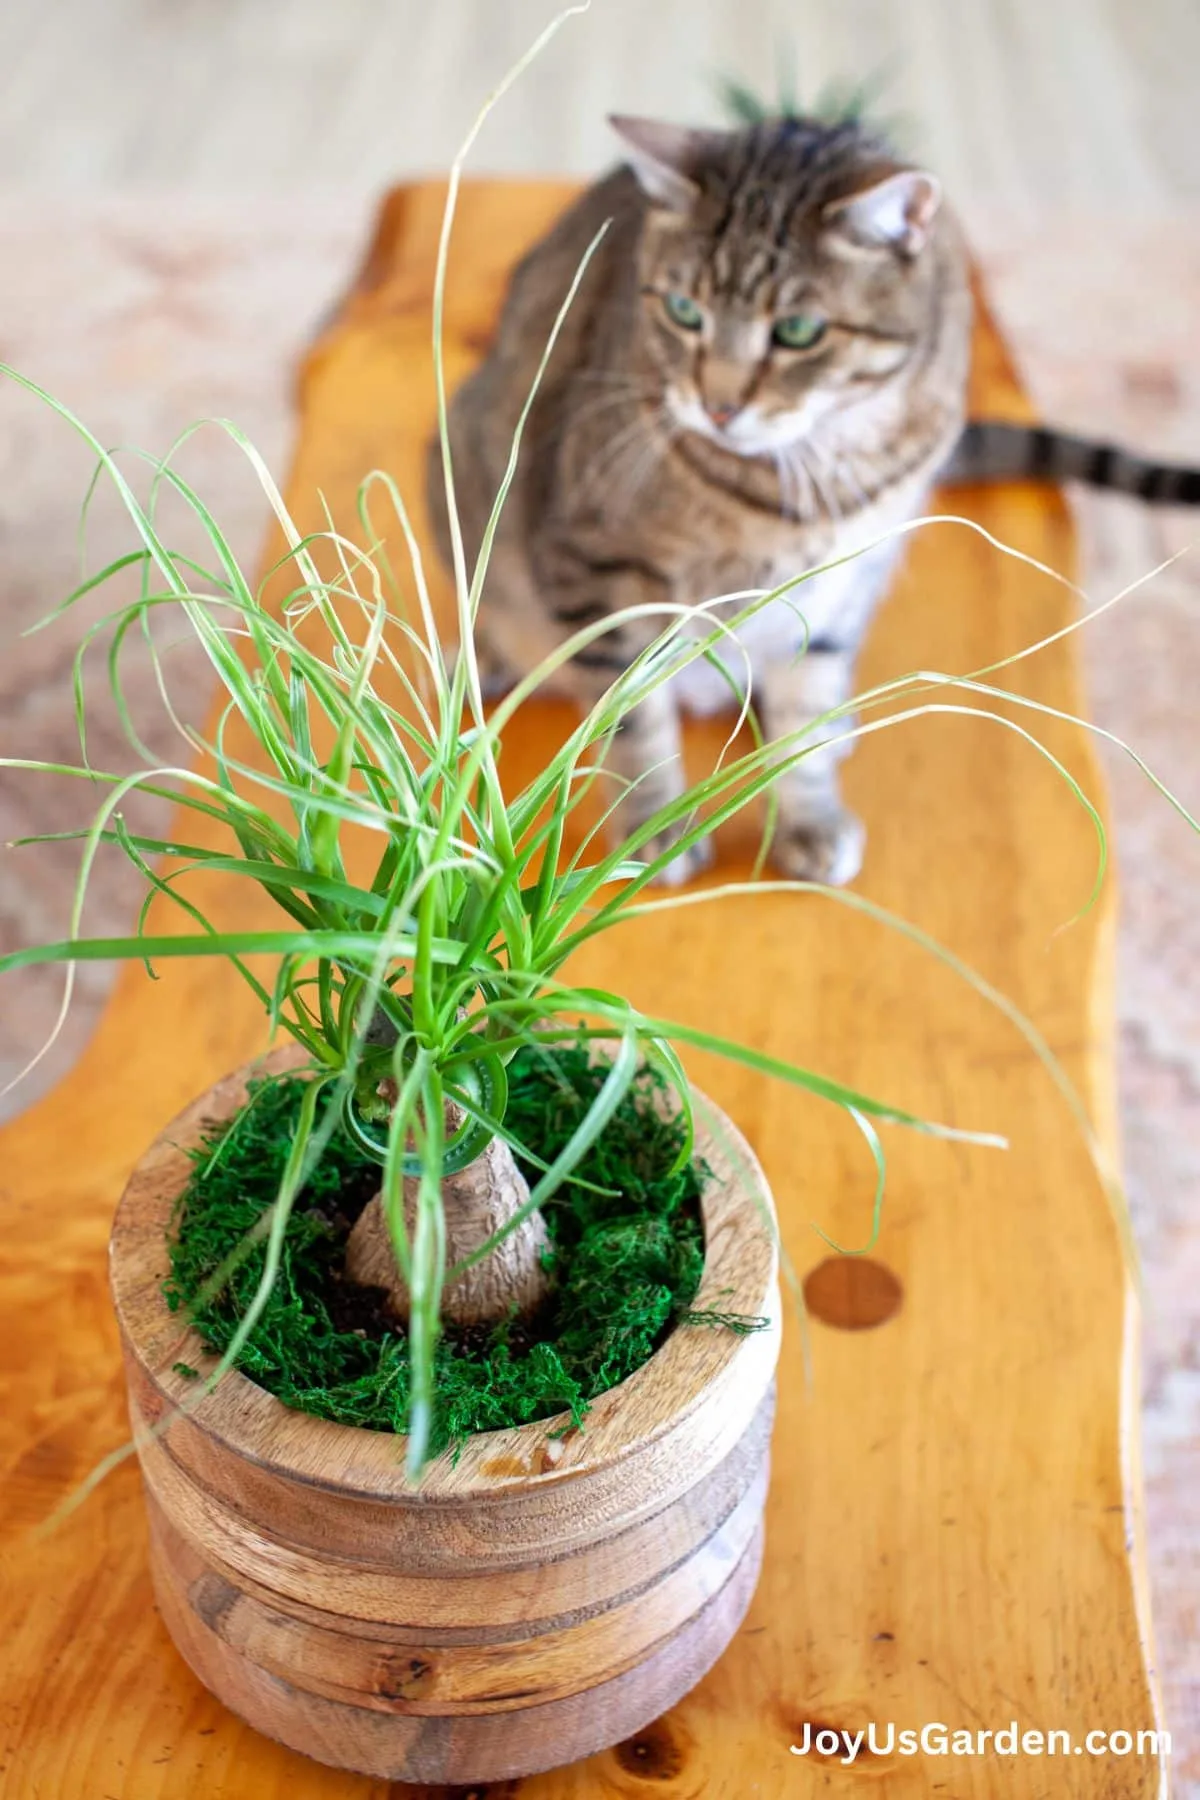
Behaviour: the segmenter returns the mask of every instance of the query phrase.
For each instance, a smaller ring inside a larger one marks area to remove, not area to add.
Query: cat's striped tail
[[[966,482],[1029,479],[1058,483],[1075,480],[1094,487],[1132,495],[1150,503],[1200,506],[1200,469],[1151,461],[1116,447],[1037,426],[982,420],[967,424],[945,472],[945,480]]]

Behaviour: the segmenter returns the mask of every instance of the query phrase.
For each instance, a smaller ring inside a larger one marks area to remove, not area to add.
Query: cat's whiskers
[[[644,378],[633,378],[625,376],[602,377],[599,373],[571,378],[571,414],[574,419],[580,417],[592,406],[614,405],[623,404],[640,407],[657,404],[661,396],[658,388]],[[580,406],[576,401],[576,392],[578,387],[591,388],[591,393]]]
[[[581,472],[579,478],[579,494],[588,499],[599,480],[609,478],[620,465],[626,452],[631,451],[638,441],[648,434],[649,426],[645,417],[639,416],[603,442]]]
[[[636,441],[625,441],[620,454],[608,471],[611,480],[624,462],[624,469],[606,497],[606,509],[609,518],[624,518],[645,477],[662,459],[681,430],[670,417],[666,408],[659,405],[642,417],[644,443],[639,447]]]
[[[781,509],[782,516],[791,523],[802,523],[802,494],[800,476],[790,457],[785,445],[768,452],[775,467],[779,481]]]
[[[780,508],[781,516],[786,520],[791,520],[794,516],[793,510],[786,491],[784,465],[781,452],[777,449],[769,449],[766,453],[775,469],[779,490]]]
[[[831,489],[826,478],[827,471],[823,471],[809,460],[808,450],[816,451],[816,445],[810,440],[797,440],[795,450],[799,463],[808,477],[815,496],[820,502],[829,520],[834,523],[841,523],[843,514],[837,501],[836,492]]]
[[[835,445],[823,445],[818,448],[828,465],[834,469],[837,477],[853,502],[862,510],[868,510],[872,503],[871,499],[863,487],[855,471],[852,455],[838,455]]]
[[[634,396],[621,393],[604,395],[586,402],[583,406],[572,409],[571,419],[572,429],[576,429],[588,421],[606,412],[622,408],[629,412],[640,411],[651,403],[651,395]]]
[[[647,419],[646,444],[628,471],[615,496],[615,508],[610,505],[613,517],[622,517],[649,471],[660,462],[682,429],[671,417],[664,406],[658,406]]]
[[[822,496],[812,470],[803,455],[799,453],[794,458],[792,465],[798,481],[802,475],[806,485],[807,503],[805,522],[811,524],[820,521],[823,503]]]
[[[594,422],[603,414],[623,410],[631,414],[630,425],[639,420],[647,407],[655,404],[656,394],[644,379],[585,369],[572,377],[572,386],[583,381],[606,390],[580,404],[572,404],[570,410],[572,433]],[[585,467],[582,479],[589,480],[593,465],[589,462]],[[607,439],[600,447],[601,455],[613,439]]]

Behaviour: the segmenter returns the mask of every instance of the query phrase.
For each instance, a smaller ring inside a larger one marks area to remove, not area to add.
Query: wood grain
[[[902,1286],[902,1306],[874,1331],[809,1325],[810,1380],[795,1326],[785,1336],[763,1577],[746,1626],[715,1672],[670,1717],[619,1750],[520,1786],[521,1800],[581,1800],[654,1791],[724,1800],[852,1793],[864,1770],[789,1756],[805,1720],[855,1729],[871,1721],[987,1728],[1139,1730],[1154,1726],[1135,1460],[1136,1322],[1114,1222],[1060,1098],[1012,1025],[915,945],[828,900],[767,892],[625,927],[578,958],[578,980],[620,984],[640,1006],[719,1029],[956,1123],[1007,1133],[1004,1154],[890,1132],[883,1232],[873,1254]],[[164,964],[157,984],[127,970],[87,1056],[53,1097],[0,1135],[5,1369],[14,1397],[3,1419],[8,1533],[42,1518],[123,1435],[116,1336],[102,1282],[103,1248],[116,1196],[145,1145],[195,1094],[262,1048],[262,1024],[251,997],[205,965]],[[1049,767],[1013,734],[984,719],[943,715],[868,740],[849,766],[847,788],[872,833],[860,890],[930,931],[1026,1009],[1062,1059],[1107,1141],[1112,1141],[1112,896],[1058,936],[1090,892],[1096,850],[1090,825]],[[150,1605],[146,1529],[135,1473],[126,1466],[47,1537],[18,1541],[2,1597],[10,1791],[51,1800],[109,1794],[122,1800],[385,1799],[388,1784],[331,1774],[265,1742],[209,1698],[177,1657]],[[363,469],[384,462],[414,496],[431,408],[427,305],[440,190],[418,186],[388,202],[373,277],[312,352],[301,380],[302,424],[289,494],[302,526],[318,524],[317,487],[344,520]],[[1048,635],[1071,618],[1070,595],[955,524],[925,531],[872,638],[864,678],[982,667]],[[746,1133],[772,1183],[791,1260],[801,1278],[829,1255],[812,1223],[849,1246],[866,1241],[874,1175],[854,1130],[837,1115],[758,1078],[696,1055],[691,1069]],[[870,1764],[889,1800],[989,1797],[1148,1800],[1162,1790],[1156,1759],[894,1757]],[[563,188],[482,184],[467,191],[452,269],[452,374],[463,372],[486,339],[507,266],[566,197]],[[1059,570],[1073,567],[1073,534],[1057,497],[1019,486],[952,496],[948,503]],[[1013,690],[1067,711],[1083,704],[1070,640],[1008,670]],[[976,406],[1019,412],[1024,403],[987,319],[980,325]],[[1096,796],[1096,766],[1081,730],[1041,718],[1037,732]],[[565,717],[541,708],[518,721],[506,756],[517,780]],[[273,910],[213,878],[205,894],[213,917],[261,924]],[[718,878],[748,871],[751,823],[720,834]],[[688,739],[698,762],[714,742],[703,730]]]
[[[163,1292],[169,1232],[202,1135],[245,1104],[247,1072],[219,1083],[164,1130],[136,1166],[115,1219],[109,1260],[150,1513],[152,1572],[160,1610],[179,1649],[213,1692],[260,1730],[321,1760],[394,1780],[484,1782],[546,1769],[624,1740],[677,1700],[719,1657],[744,1614],[759,1569],[779,1320],[776,1244],[769,1193],[757,1162],[734,1127],[698,1096],[705,1264],[694,1307],[765,1319],[759,1333],[681,1325],[636,1374],[598,1399],[581,1430],[566,1415],[479,1436],[428,1466],[417,1488],[405,1481],[402,1441],[388,1433],[347,1428],[293,1411],[235,1371],[208,1395],[182,1368],[214,1368],[197,1334],[169,1310]],[[300,1058],[286,1049],[268,1062],[293,1067]]]

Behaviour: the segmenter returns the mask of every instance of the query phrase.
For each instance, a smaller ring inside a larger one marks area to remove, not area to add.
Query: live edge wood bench
[[[810,1220],[844,1245],[864,1242],[874,1176],[854,1129],[831,1109],[699,1055],[689,1065],[755,1145],[779,1201],[784,1244],[809,1296],[808,1342],[793,1316],[784,1339],[764,1575],[744,1630],[696,1693],[637,1739],[576,1767],[509,1785],[527,1800],[654,1794],[730,1799],[856,1792],[872,1776],[891,1800],[930,1795],[1141,1799],[1162,1792],[1156,1758],[860,1756],[855,1765],[789,1753],[806,1730],[916,1727],[1133,1732],[1156,1727],[1136,1461],[1136,1315],[1113,1217],[1065,1108],[1030,1048],[1007,1020],[915,944],[824,897],[762,894],[632,923],[579,957],[577,980],[621,988],[648,1011],[705,1023],[925,1114],[1008,1136],[1006,1153],[891,1132],[883,1233],[869,1262],[834,1262]],[[190,1099],[263,1048],[264,1024],[245,988],[207,963],[165,962],[156,983],[126,969],[88,1053],[59,1089],[0,1133],[0,1339],[9,1389],[2,1420],[7,1561],[0,1605],[2,1791],[17,1800],[364,1800],[413,1791],[323,1769],[256,1735],[205,1693],[172,1647],[152,1605],[137,1466],[127,1461],[49,1534],[29,1534],[127,1433],[104,1250],[115,1202],[138,1153]],[[1103,1139],[1113,1144],[1112,890],[1068,932],[1095,873],[1093,827],[1052,769],[1015,735],[983,719],[940,716],[868,739],[849,765],[847,787],[871,834],[860,891],[910,919],[992,981],[1037,1023],[1079,1088]],[[430,183],[390,195],[361,275],[304,366],[290,504],[303,530],[321,526],[319,490],[351,531],[356,484],[372,466],[388,467],[415,505],[433,409],[428,310],[443,189]],[[956,524],[923,531],[869,645],[864,678],[978,669],[1047,636],[1071,618],[1071,595]],[[509,267],[570,196],[566,186],[478,183],[464,192],[450,277],[449,374],[456,381],[485,346]],[[1011,485],[953,494],[952,508],[1069,574],[1074,540],[1060,497]],[[1070,639],[1007,671],[1011,688],[1067,712],[1082,706]],[[981,308],[974,410],[1029,416],[1004,348]],[[1037,717],[1037,733],[1097,797],[1097,772],[1085,732]],[[528,770],[565,715],[548,705],[514,729],[505,760]],[[207,906],[225,925],[267,921],[265,903],[210,880]],[[748,824],[720,836],[718,877],[746,876],[753,848]],[[688,752],[701,759],[715,740],[697,729]]]

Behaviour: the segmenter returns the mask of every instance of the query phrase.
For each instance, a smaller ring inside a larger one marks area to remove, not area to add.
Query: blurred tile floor
[[[7,0],[0,40],[0,356],[69,401],[103,440],[163,448],[197,416],[234,417],[280,472],[286,465],[293,368],[306,337],[344,282],[369,231],[374,194],[396,174],[444,166],[475,103],[552,11],[537,0],[449,0],[441,7],[344,0],[336,13],[316,0],[70,0],[55,8]],[[1200,11],[1191,0],[988,0],[779,4],[770,0],[596,0],[486,129],[478,167],[586,172],[607,156],[602,115],[613,108],[712,117],[711,71],[728,67],[766,83],[781,41],[801,45],[806,93],[830,76],[887,68],[886,105],[946,178],[968,220],[1001,318],[1046,417],[1200,462],[1200,161],[1193,124],[1200,95]],[[1200,845],[1119,751],[1106,751],[1122,896],[1119,1005],[1124,1152],[1146,1270],[1146,1485],[1159,1655],[1176,1742],[1175,1800],[1200,1797],[1200,908]],[[53,760],[73,754],[69,632],[20,635],[73,585],[87,453],[26,396],[0,389],[0,754]],[[1084,634],[1094,719],[1133,745],[1195,813],[1200,804],[1200,553],[1190,552]],[[1200,530],[1200,516],[1149,512],[1125,500],[1078,495],[1089,595],[1101,601],[1188,546]],[[65,931],[77,850],[71,845],[0,853],[0,950]],[[250,563],[265,521],[236,450],[212,431],[191,447],[189,468]],[[62,977],[33,970],[5,980],[0,997],[0,1086],[18,1070],[54,1020]],[[76,825],[90,800],[74,784],[0,772],[0,840]],[[109,984],[105,970],[84,969],[58,1046],[0,1113],[43,1092],[85,1042]],[[125,928],[137,899],[131,884],[109,868],[92,885],[86,923],[95,934]],[[126,545],[114,513],[101,505],[88,529],[92,565]],[[99,767],[119,757],[117,722],[102,707],[92,746]],[[180,652],[176,679],[203,695],[204,668]]]

